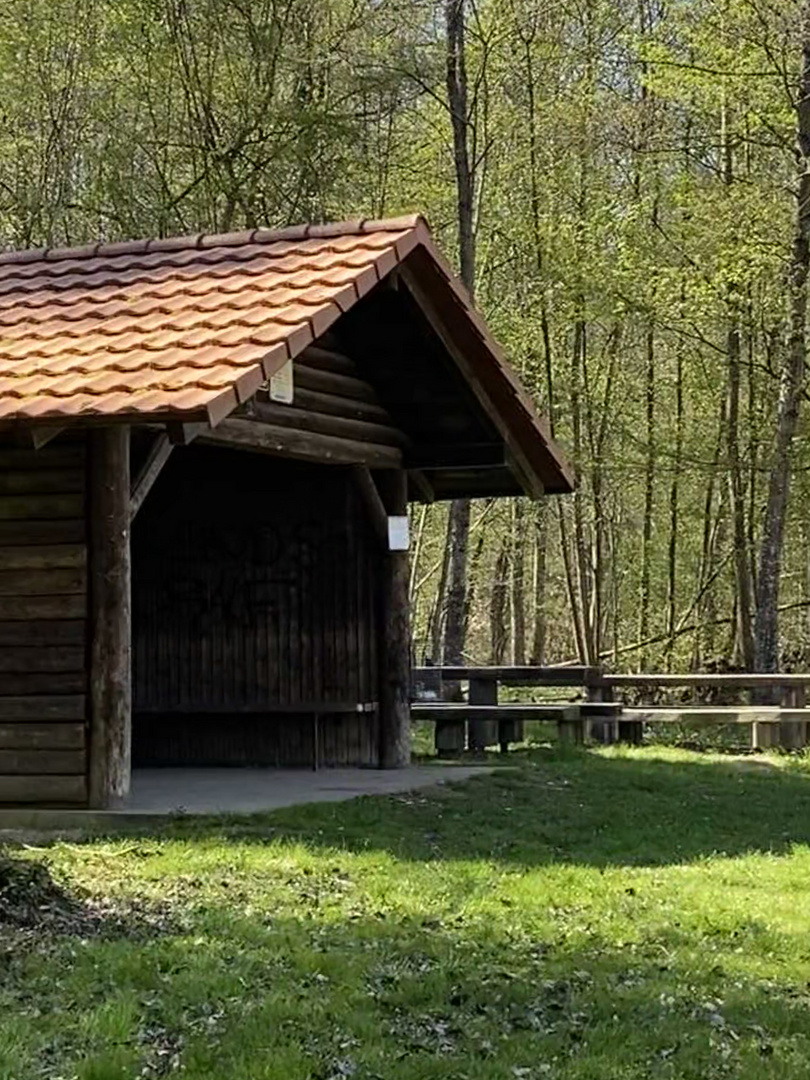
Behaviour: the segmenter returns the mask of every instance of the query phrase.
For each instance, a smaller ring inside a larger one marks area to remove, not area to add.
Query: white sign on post
[[[292,404],[294,395],[293,364],[292,360],[288,360],[269,380],[269,396],[272,401],[287,404]]]
[[[388,545],[390,551],[405,551],[409,550],[409,521],[407,516],[388,516]]]

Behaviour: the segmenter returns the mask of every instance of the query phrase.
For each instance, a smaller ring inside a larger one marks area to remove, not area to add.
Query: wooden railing
[[[810,725],[810,709],[805,707],[810,674],[700,673],[683,674],[610,674],[597,667],[551,667],[517,666],[485,667],[444,666],[413,668],[413,718],[435,722],[436,749],[441,754],[456,754],[468,747],[476,751],[497,743],[504,750],[523,739],[523,725],[528,719],[556,722],[559,735],[565,741],[580,742],[588,738],[601,742],[640,742],[645,723],[749,724],[753,747],[783,746],[793,748],[806,746]],[[745,690],[768,704],[725,705],[708,702],[628,705],[614,699],[615,693],[631,688],[652,691],[680,688],[696,691]],[[499,686],[579,689],[581,700],[508,704],[499,702]],[[446,689],[465,682],[469,685],[466,700],[457,692],[447,701]]]

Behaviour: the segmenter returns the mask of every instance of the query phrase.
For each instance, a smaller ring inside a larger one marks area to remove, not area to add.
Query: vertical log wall
[[[337,466],[320,467],[263,455],[192,446],[175,452],[135,520],[133,532],[134,723],[133,750],[135,765],[310,765],[316,736],[320,764],[377,764],[378,634],[377,615],[380,554],[348,470]]]
[[[55,441],[39,451],[0,447],[0,803],[85,804],[87,799],[87,692],[86,649],[87,592],[87,544],[85,514],[86,463],[84,443]]]

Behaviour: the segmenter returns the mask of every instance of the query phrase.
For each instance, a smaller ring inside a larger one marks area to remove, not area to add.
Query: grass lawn
[[[810,762],[782,758],[732,758],[649,748],[595,752],[539,750],[517,768],[428,793],[301,808],[238,821],[178,821],[165,834],[66,844],[23,852],[24,858],[44,862],[85,907],[74,925],[0,926],[0,1079],[113,1080],[175,1076],[206,1080],[467,1080],[659,1078],[802,1078],[810,1076]]]

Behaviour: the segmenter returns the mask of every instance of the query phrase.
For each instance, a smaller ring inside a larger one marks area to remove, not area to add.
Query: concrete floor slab
[[[72,834],[158,826],[169,818],[186,815],[251,814],[311,803],[344,801],[367,795],[387,795],[419,790],[492,772],[493,767],[431,764],[395,770],[344,768],[320,770],[212,768],[142,769],[133,771],[131,793],[122,808],[102,811],[73,809],[0,809],[0,833],[9,836],[32,832]]]
[[[291,769],[240,769],[216,768],[142,769],[133,772],[131,793],[120,813],[170,814],[253,813],[308,803],[340,801],[366,795],[383,795],[410,791],[452,780],[460,781],[492,770],[480,766],[426,765],[394,770],[347,768],[325,769],[319,771]]]

